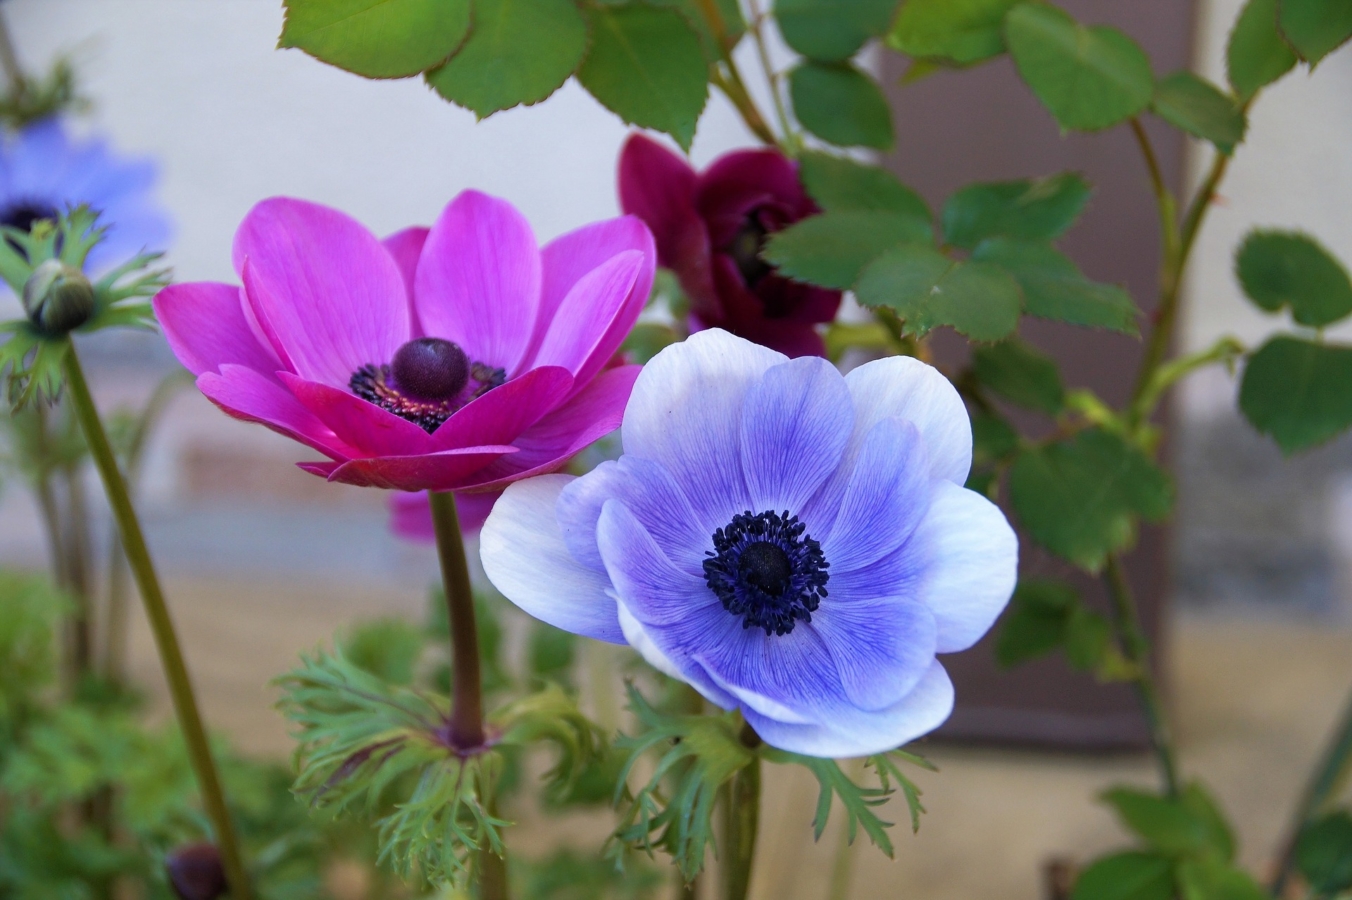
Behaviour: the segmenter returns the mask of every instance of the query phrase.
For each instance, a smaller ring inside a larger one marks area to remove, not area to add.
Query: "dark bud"
[[[792,565],[786,553],[778,545],[765,541],[758,541],[745,546],[738,560],[739,573],[746,582],[772,596],[780,595],[786,590],[792,577]]]
[[[428,337],[407,342],[397,350],[391,364],[391,375],[395,386],[401,393],[416,399],[434,401],[451,399],[460,393],[467,383],[470,372],[469,359],[462,349],[452,341]]]
[[[746,285],[754,289],[759,282],[772,272],[773,268],[759,257],[769,232],[754,215],[747,218],[733,239],[726,252],[731,256]]]
[[[56,259],[49,259],[38,265],[25,284],[22,294],[22,303],[30,321],[44,334],[61,335],[87,322],[95,310],[94,290],[90,282],[81,271]]]
[[[216,900],[227,893],[228,887],[223,866],[217,849],[212,843],[200,842],[182,846],[172,852],[166,860],[166,869],[169,881],[177,897],[181,900]]]

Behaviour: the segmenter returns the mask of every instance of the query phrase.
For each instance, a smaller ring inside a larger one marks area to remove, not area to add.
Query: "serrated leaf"
[[[1071,893],[1071,900],[1174,900],[1174,889],[1171,860],[1156,854],[1140,852],[1126,852],[1098,859],[1081,873]]]
[[[298,48],[324,62],[369,78],[397,78],[415,75],[446,60],[463,42],[470,28],[470,0],[285,0],[285,17],[279,47]]]
[[[892,174],[878,167],[863,164],[854,160],[816,151],[806,151],[799,159],[801,179],[810,196],[823,209],[829,212],[851,210],[889,212],[910,216],[928,222],[932,217],[929,207],[917,193],[904,185]]]
[[[891,308],[904,320],[908,333],[923,335],[935,327],[946,325],[975,340],[996,341],[1010,334],[1017,325],[1021,304],[1019,286],[1010,275],[997,266],[982,262],[954,260],[931,248],[918,245],[904,245],[888,251],[868,265],[861,273],[855,287],[856,296],[863,306]]]
[[[894,24],[887,36],[887,43],[896,50],[919,59],[943,59],[961,65],[968,65],[999,55],[1005,51],[1002,27],[1005,14],[1021,0],[905,0]]]
[[[1062,645],[1065,639],[1067,622],[1072,611],[1080,603],[1078,594],[1073,588],[1062,582],[1040,579],[1020,579],[1002,624],[995,650],[997,662],[1003,667],[1008,668],[1049,653]]]
[[[806,58],[822,62],[842,62],[853,57],[867,40],[886,31],[898,0],[774,0],[774,15],[784,40],[792,49]]]
[[[1137,334],[1136,320],[1138,311],[1130,295],[1122,287],[1089,281],[1069,258],[1045,243],[993,237],[983,242],[973,250],[972,259],[997,264],[1012,274],[1023,292],[1026,313],[1030,315],[1090,327],[1101,327],[1132,335]]]
[[[1278,24],[1287,41],[1300,57],[1313,65],[1352,37],[1352,5],[1345,0],[1281,0],[1278,4]]]
[[[1261,89],[1279,79],[1296,65],[1297,57],[1279,33],[1277,26],[1277,0],[1249,0],[1236,21],[1227,45],[1227,73],[1230,84],[1241,101],[1248,101]]]
[[[1055,415],[1061,410],[1064,400],[1064,390],[1057,364],[1050,358],[1017,339],[1012,338],[989,346],[980,346],[974,349],[972,363],[974,374],[983,385],[998,395],[1018,405]]]
[[[1075,669],[1094,672],[1104,668],[1106,660],[1111,652],[1111,627],[1104,617],[1082,605],[1073,607],[1066,623],[1065,640],[1065,653],[1068,663]]]
[[[683,16],[674,10],[634,5],[622,7],[596,7],[589,12],[592,46],[577,74],[579,82],[600,102],[627,123],[668,133],[688,151],[708,95],[708,67],[700,41]]]
[[[1005,42],[1022,78],[1066,130],[1098,131],[1123,122],[1144,110],[1152,99],[1154,84],[1149,58],[1131,38],[1115,28],[1105,26],[1085,27],[1059,8],[1040,2],[1026,2],[1012,8],[1005,18]]]
[[[1295,860],[1299,870],[1313,889],[1323,896],[1333,895],[1352,888],[1352,816],[1344,809],[1329,814],[1305,827],[1302,831],[1296,848]]]
[[[1179,799],[1172,799],[1147,792],[1128,788],[1116,788],[1103,793],[1103,800],[1113,807],[1125,825],[1163,855],[1178,857],[1196,855],[1209,848],[1215,850],[1211,845],[1212,833],[1210,828]]]
[[[946,242],[954,246],[971,249],[984,239],[996,236],[1038,241],[1053,240],[1068,230],[1082,212],[1092,192],[1090,185],[1078,174],[1069,172],[1043,178],[968,185],[947,198],[941,214],[942,227]]]
[[[1191,782],[1182,791],[1180,801],[1204,826],[1208,832],[1207,847],[1221,860],[1227,863],[1232,862],[1236,853],[1235,839],[1232,829],[1214,798],[1200,782]]]
[[[1270,895],[1248,873],[1214,859],[1194,860],[1182,860],[1177,866],[1176,875],[1180,896],[1188,900],[1270,900]]]
[[[1250,357],[1243,375],[1240,392],[1240,408],[1258,431],[1272,436],[1284,453],[1289,454],[1317,445],[1335,436],[1352,424],[1352,348],[1311,342],[1288,336],[1279,336],[1272,339]]]
[[[707,60],[711,64],[723,58],[723,52],[715,38],[703,9],[703,0],[645,0],[649,6],[674,9],[679,12],[698,35]],[[715,0],[715,6],[721,17],[726,42],[734,47],[744,34],[746,26],[738,0]],[[624,1],[606,0],[607,5],[616,6],[627,5]]]
[[[1337,322],[1352,313],[1352,281],[1343,265],[1313,238],[1298,232],[1254,230],[1246,237],[1236,254],[1235,265],[1236,275],[1247,295],[1260,307],[1270,312],[1278,312],[1289,305],[1294,320],[1302,325],[1321,327]]]
[[[1012,454],[1019,446],[1019,435],[1008,422],[996,414],[978,410],[972,414],[973,448],[973,456],[974,466],[990,465]]]
[[[1011,502],[1029,535],[1049,550],[1090,571],[1099,571],[1109,553],[1127,548],[1134,540],[1136,518],[1159,521],[1168,516],[1172,503],[1172,489],[1167,477],[1140,451],[1108,431],[1091,428],[1070,439],[1025,451],[1011,469],[1009,484]]]
[[[794,68],[789,74],[789,87],[795,116],[805,129],[828,143],[843,147],[861,146],[882,150],[891,149],[894,139],[890,109],[877,83],[868,75],[849,64],[827,64],[808,61]]]
[[[1236,102],[1213,85],[1190,72],[1179,71],[1157,82],[1152,103],[1152,110],[1166,121],[1188,133],[1211,142],[1224,154],[1231,154],[1235,146],[1244,139],[1247,123],[1245,115]]]
[[[473,112],[481,119],[501,110],[540,102],[555,92],[575,72],[587,48],[587,22],[572,0],[475,0],[473,32],[456,54],[444,64],[427,72],[426,81],[442,97]]]
[[[827,212],[804,219],[770,236],[762,253],[763,258],[776,266],[781,275],[825,287],[847,289],[852,286],[865,266],[888,249],[904,243],[928,243],[933,240],[929,221],[907,214],[873,211],[848,210]]]

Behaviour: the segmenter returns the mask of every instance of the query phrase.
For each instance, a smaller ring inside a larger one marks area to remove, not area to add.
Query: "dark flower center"
[[[795,516],[768,511],[753,515],[749,510],[734,517],[728,525],[713,534],[714,549],[702,563],[706,582],[729,613],[743,617],[743,628],[760,627],[768,634],[790,634],[798,621],[809,622],[821,599],[827,596],[828,566],[819,543],[804,533],[805,525]]]
[[[773,272],[773,267],[759,257],[769,232],[757,212],[752,212],[747,218],[732,240],[726,251],[733,260],[748,287],[753,289],[760,281]]]
[[[396,351],[390,365],[366,364],[353,373],[348,385],[354,394],[418,425],[429,433],[433,432],[457,411],[474,399],[505,382],[506,374],[503,369],[472,361],[458,345],[440,338],[419,338],[404,344]]]
[[[41,201],[29,199],[30,200],[18,200],[0,208],[0,226],[8,226],[23,232],[29,232],[35,222],[45,219],[56,221],[60,216],[57,208]],[[11,237],[5,237],[5,241],[14,249],[22,254],[23,250]],[[61,245],[58,243],[57,248],[58,253]]]

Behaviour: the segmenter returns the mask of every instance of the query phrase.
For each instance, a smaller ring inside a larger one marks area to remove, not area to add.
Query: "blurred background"
[[[235,226],[255,201],[280,193],[341,207],[380,234],[431,221],[455,193],[471,186],[509,199],[529,217],[541,242],[587,222],[617,214],[613,167],[627,128],[571,83],[540,107],[511,110],[483,121],[438,99],[417,81],[369,82],[275,47],[282,16],[280,0],[8,0],[0,4],[23,66],[41,73],[59,53],[71,55],[93,110],[79,127],[104,134],[124,153],[152,157],[160,169],[159,196],[175,221],[169,256],[177,280],[235,280],[228,253]],[[1148,536],[1143,570],[1164,636],[1164,664],[1182,733],[1184,768],[1203,772],[1240,821],[1244,861],[1259,870],[1270,855],[1300,780],[1352,680],[1352,437],[1288,460],[1237,415],[1233,376],[1209,369],[1176,393],[1171,457],[1180,495],[1173,531]],[[389,612],[421,615],[436,563],[431,551],[390,535],[384,494],[325,483],[294,468],[303,451],[261,428],[229,420],[190,389],[177,396],[149,451],[142,489],[142,510],[212,723],[252,752],[282,756],[290,747],[266,682],[353,617]],[[1123,840],[1109,813],[1091,802],[1094,792],[1119,779],[1149,780],[1150,768],[1123,739],[1117,753],[1088,756],[1020,747],[935,746],[942,773],[922,780],[930,812],[918,837],[899,836],[897,862],[859,847],[859,897],[1041,897],[1041,865],[1054,855],[1085,856]],[[1352,259],[1352,52],[1332,55],[1312,77],[1298,70],[1263,95],[1189,270],[1183,350],[1201,349],[1228,333],[1253,346],[1281,323],[1246,304],[1232,275],[1232,249],[1253,225],[1304,229],[1344,260]],[[934,203],[959,182],[1083,168],[1099,188],[1083,234],[1066,245],[1091,277],[1124,282],[1144,305],[1153,289],[1153,230],[1144,170],[1115,135],[1063,138],[1031,99],[1018,115],[950,101],[988,81],[1015,98],[1025,93],[1006,60],[973,73],[943,73],[895,92],[900,140],[893,166]],[[1160,57],[1224,83],[1224,42],[1241,0],[1083,0],[1068,4],[1082,20],[1118,23]],[[807,848],[812,786],[788,778],[770,792],[767,842],[810,865],[756,873],[757,897],[820,897],[830,848]],[[91,379],[105,409],[142,401],[176,362],[159,336],[113,335],[88,346]],[[14,484],[0,496],[0,563],[40,569],[46,551],[32,499]],[[753,140],[721,97],[713,96],[694,144],[696,165]],[[1099,702],[1091,684],[1072,710],[1050,694],[1016,700],[1039,703],[1072,736]],[[1192,182],[1209,151],[1177,142],[1165,152],[1175,180]],[[162,689],[144,629],[135,637],[133,669],[152,693]],[[1081,352],[1070,333],[1050,332],[1032,338],[1067,360]],[[1114,370],[1088,367],[1084,379],[1110,394]]]

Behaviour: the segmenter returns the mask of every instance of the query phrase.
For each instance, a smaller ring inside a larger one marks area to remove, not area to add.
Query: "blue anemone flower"
[[[0,141],[0,224],[27,230],[39,218],[55,219],[66,208],[86,204],[100,213],[100,223],[109,226],[105,239],[94,248],[86,265],[89,272],[101,272],[143,250],[165,250],[170,234],[170,221],[151,193],[158,174],[154,160],[117,155],[102,138],[75,139],[59,115],[39,120]]]
[[[739,709],[767,744],[818,757],[851,757],[889,750],[938,727],[953,709],[953,686],[935,655],[967,649],[987,631],[1007,603],[1016,582],[1017,540],[1002,512],[984,496],[963,487],[972,459],[971,423],[957,391],[938,371],[913,358],[896,357],[868,363],[843,376],[823,358],[790,358],[719,330],[708,330],[662,351],[642,370],[621,425],[624,456],[580,477],[549,475],[513,484],[499,499],[481,532],[481,557],[490,580],[524,611],[567,631],[634,646],[654,667],[689,684],[724,709]]]

